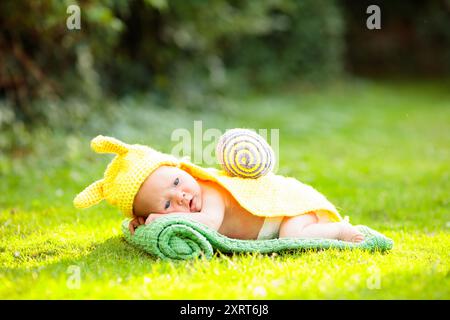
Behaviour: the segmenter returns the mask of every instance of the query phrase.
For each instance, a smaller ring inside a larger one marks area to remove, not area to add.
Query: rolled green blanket
[[[393,241],[380,233],[363,225],[356,226],[365,236],[364,242],[354,243],[339,240],[325,239],[288,238],[264,240],[242,240],[229,238],[204,225],[182,217],[175,216],[161,217],[148,225],[143,225],[137,228],[132,236],[128,228],[129,219],[122,221],[122,230],[127,241],[131,244],[154,256],[164,259],[181,260],[188,260],[203,256],[210,260],[216,250],[225,253],[237,253],[252,252],[269,253],[290,250],[314,250],[334,248],[339,249],[359,249],[371,251],[384,251],[392,249]]]

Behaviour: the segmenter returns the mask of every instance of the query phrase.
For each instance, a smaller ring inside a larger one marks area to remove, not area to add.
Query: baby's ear
[[[120,155],[127,153],[129,149],[129,145],[119,140],[112,137],[109,137],[100,135],[96,137],[91,141],[91,147],[95,152],[100,153],[114,153]]]
[[[103,179],[95,182],[90,185],[77,195],[73,201],[74,206],[77,208],[85,208],[90,207],[102,201],[104,197],[103,194]]]

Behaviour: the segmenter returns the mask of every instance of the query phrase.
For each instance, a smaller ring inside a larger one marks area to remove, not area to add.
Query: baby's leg
[[[324,223],[319,223],[317,216],[313,213],[298,216],[285,218],[280,227],[279,237],[282,238],[292,237],[301,238],[323,238],[343,240],[345,241],[360,242],[364,239],[364,236],[354,227],[345,221]]]

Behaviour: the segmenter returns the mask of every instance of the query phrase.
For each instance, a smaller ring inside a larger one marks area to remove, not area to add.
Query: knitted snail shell
[[[268,143],[258,134],[250,130],[237,128],[226,131],[219,139],[216,148],[216,155],[219,162],[222,167],[229,175],[245,178],[258,178],[267,174],[273,169],[275,162],[275,157],[272,149]]]

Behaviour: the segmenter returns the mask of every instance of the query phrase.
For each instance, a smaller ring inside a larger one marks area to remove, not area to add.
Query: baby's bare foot
[[[360,242],[364,240],[364,235],[358,231],[358,229],[349,223],[345,221],[340,221],[342,222],[339,222],[340,227],[340,231],[338,239],[340,240],[359,243]]]

